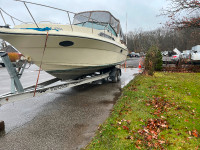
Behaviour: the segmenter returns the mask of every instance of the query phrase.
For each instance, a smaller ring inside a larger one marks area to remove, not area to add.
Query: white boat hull
[[[43,60],[42,57],[44,49],[46,36],[46,32],[38,32],[38,31],[34,34],[26,32],[0,32],[0,38],[4,39],[10,43],[28,58],[29,56],[35,64],[39,66],[42,61],[42,69],[46,71],[54,76],[63,80],[74,79],[94,72],[102,69],[111,67],[121,63],[125,60],[128,52],[125,46],[121,46],[113,41],[105,39],[92,36],[79,36],[76,34],[55,34],[56,32],[52,32],[50,31],[48,36],[46,49],[45,50]],[[60,46],[59,43],[63,41],[72,41],[73,45],[66,47]]]

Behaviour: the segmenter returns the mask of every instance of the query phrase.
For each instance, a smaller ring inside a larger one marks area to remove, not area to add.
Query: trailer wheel
[[[120,79],[121,74],[121,70],[118,69],[117,72],[117,78],[119,82],[121,78]]]
[[[103,79],[102,78],[102,83],[104,83],[108,82],[108,77]]]
[[[118,83],[116,82],[120,81],[120,77],[121,73],[119,69],[114,69],[111,76],[110,77],[110,78],[113,83]]]
[[[118,80],[117,74],[114,75],[116,76],[112,76],[111,79],[113,83],[116,83]]]
[[[2,65],[1,63],[2,67],[5,67],[5,64],[2,63]]]

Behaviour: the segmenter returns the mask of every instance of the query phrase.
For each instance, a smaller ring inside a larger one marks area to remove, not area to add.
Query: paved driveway
[[[122,70],[121,82],[117,83],[92,84],[88,84],[72,88],[68,88],[41,96],[17,102],[4,105],[0,107],[0,120],[5,120],[6,132],[0,136],[0,150],[36,150],[34,149],[40,150],[51,149],[62,150],[79,149],[85,147],[90,142],[96,131],[99,125],[103,123],[109,115],[112,108],[121,93],[121,88],[127,84],[138,72],[138,68],[127,68]],[[37,75],[37,67],[33,67],[26,71],[22,79],[22,83],[26,85],[35,83]],[[9,88],[9,80],[5,69],[0,68],[0,93],[8,92]],[[52,77],[44,72],[42,72],[40,80],[43,81]]]

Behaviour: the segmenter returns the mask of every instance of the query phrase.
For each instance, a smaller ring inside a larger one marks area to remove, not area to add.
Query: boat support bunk
[[[27,63],[27,60],[23,60],[20,64],[21,65],[16,65],[19,66],[15,68],[10,61],[9,57],[8,57],[7,53],[3,52],[0,52],[0,57],[2,57],[2,59],[9,74],[11,79],[11,92],[0,95],[0,106],[9,103],[26,99],[33,97],[35,96],[33,95],[39,96],[46,93],[51,92],[65,88],[68,88],[78,86],[83,84],[90,83],[104,79],[106,79],[113,82],[117,82],[120,80],[121,70],[120,68],[114,67],[107,69],[97,74],[95,73],[87,77],[76,80],[63,81],[56,84],[55,83],[61,80],[57,78],[54,78],[47,81],[41,83],[37,85],[37,86],[36,90],[34,85],[24,88],[23,87],[19,79],[22,75]],[[18,67],[18,72],[17,70]]]

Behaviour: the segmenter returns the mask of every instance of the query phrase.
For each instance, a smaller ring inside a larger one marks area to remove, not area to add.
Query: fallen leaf
[[[123,126],[124,131],[125,130],[129,130],[130,129],[126,126]]]
[[[143,130],[148,133],[150,132],[146,129]]]
[[[144,122],[143,119],[140,119],[141,122]]]
[[[155,143],[154,146],[156,149],[158,147],[159,143]]]
[[[141,146],[140,148],[137,144],[136,147],[137,149],[141,149]]]
[[[182,141],[182,143],[187,143],[184,141]]]
[[[164,144],[165,142],[166,141],[159,140],[157,141],[161,144]]]
[[[163,128],[167,128],[169,126],[165,124],[162,124],[161,127]]]
[[[137,140],[136,143],[140,145],[141,143],[142,145],[142,141],[141,140]]]
[[[163,119],[165,119],[165,117],[163,116],[160,117]]]
[[[152,147],[152,145],[149,141],[148,143],[148,146],[151,147]]]
[[[198,137],[198,131],[197,130],[193,130],[192,133],[193,136]]]
[[[147,138],[148,141],[152,140],[152,136],[150,135],[148,135]]]
[[[130,139],[133,140],[134,139],[133,136],[128,135],[126,138],[126,139]]]
[[[130,124],[131,122],[131,120],[127,120],[127,123]]]
[[[177,133],[178,136],[182,134],[181,133]]]

